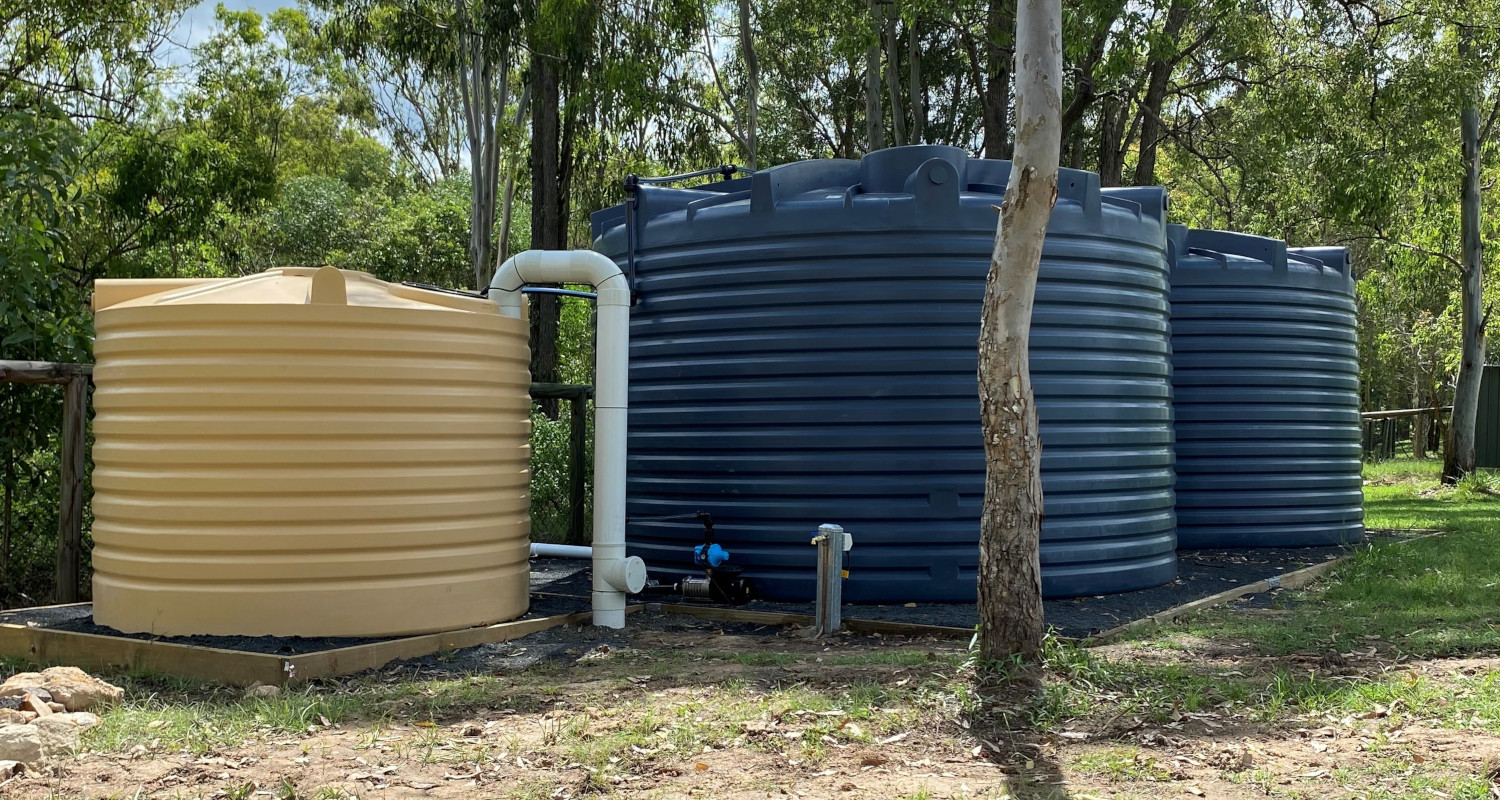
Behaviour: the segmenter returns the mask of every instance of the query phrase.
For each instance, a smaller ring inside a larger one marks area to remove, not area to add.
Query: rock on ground
[[[49,716],[55,712],[50,703],[42,699],[38,695],[28,693],[20,708],[21,711],[29,711],[39,716]]]
[[[62,718],[62,714],[53,716],[39,718],[29,726],[37,730],[42,758],[47,759],[70,755],[77,750],[83,728],[73,720]]]
[[[101,720],[97,715],[89,712],[67,712],[53,715],[52,719],[57,721],[70,723],[81,729],[86,729],[100,724]]]
[[[40,726],[34,725],[12,725],[0,726],[0,761],[15,761],[28,764],[40,762],[43,757],[42,735]]]
[[[41,695],[36,689],[44,689],[45,695],[41,698],[59,703],[69,712],[86,711],[97,705],[118,703],[123,697],[123,689],[93,677],[77,667],[52,667],[37,673],[20,673],[12,676],[0,685],[0,697],[24,695],[30,692]]]

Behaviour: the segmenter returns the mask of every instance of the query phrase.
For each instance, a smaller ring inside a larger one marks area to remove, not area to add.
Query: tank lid
[[[837,211],[861,205],[863,196],[869,198],[868,209],[884,211],[903,198],[914,200],[913,212],[940,220],[951,220],[958,212],[961,195],[997,195],[984,203],[998,205],[1008,182],[1012,164],[1008,161],[971,158],[963,148],[938,145],[914,145],[881,149],[865,155],[861,160],[827,159],[793,162],[763,169],[746,178],[687,188],[646,185],[636,187],[630,202],[591,215],[592,235],[597,240],[634,219],[637,232],[645,231],[645,222],[680,213],[687,224],[711,209],[765,217],[787,208],[799,219],[821,211]],[[1058,199],[1075,205],[1090,217],[1100,215],[1102,206],[1162,225],[1166,211],[1166,191],[1159,187],[1101,188],[1098,174],[1065,168],[1059,170]],[[731,227],[745,230],[748,223],[737,221]]]
[[[1296,247],[1288,249],[1289,254],[1295,257],[1318,261],[1324,266],[1347,275],[1350,270],[1351,263],[1348,248],[1344,246],[1314,246],[1310,247]]]
[[[318,268],[280,268],[241,278],[186,280],[101,279],[95,282],[94,309],[179,305],[338,305],[497,314],[498,306],[489,300],[382,281],[362,272],[325,267]]]
[[[1207,257],[1226,267],[1233,260],[1256,262],[1269,265],[1275,273],[1285,273],[1289,270],[1337,275],[1346,278],[1351,277],[1348,249],[1341,246],[1289,248],[1283,240],[1228,231],[1188,229],[1175,225],[1168,225],[1169,263],[1175,268],[1181,255],[1193,255]]]
[[[1186,246],[1194,251],[1209,251],[1213,253],[1250,259],[1267,263],[1280,270],[1285,270],[1287,250],[1285,242],[1271,238],[1229,231],[1189,229],[1186,236]]]

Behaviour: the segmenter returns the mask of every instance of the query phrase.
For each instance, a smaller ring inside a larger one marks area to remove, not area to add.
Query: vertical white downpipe
[[[597,337],[595,375],[594,510],[593,527],[592,594],[593,624],[620,629],[625,621],[626,593],[640,592],[647,578],[643,561],[625,554],[625,495],[630,291],[625,278],[614,261],[594,251],[547,251],[529,250],[511,257],[500,266],[490,284],[489,297],[497,302],[503,315],[522,318],[522,288],[529,284],[565,283],[593,285],[597,295]]]

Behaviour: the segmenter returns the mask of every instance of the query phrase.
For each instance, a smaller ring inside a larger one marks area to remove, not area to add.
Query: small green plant
[[[248,800],[254,795],[258,788],[254,782],[244,782],[246,783],[231,784],[225,785],[222,789],[228,800]]]

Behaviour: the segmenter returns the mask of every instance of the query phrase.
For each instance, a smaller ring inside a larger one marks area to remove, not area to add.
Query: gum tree
[[[1032,656],[1040,649],[1043,633],[1039,539],[1043,508],[1040,475],[1040,441],[1034,395],[1028,368],[1028,337],[1040,259],[1047,225],[1058,195],[1061,118],[1061,0],[1021,0],[1017,7],[1015,150],[1011,174],[999,215],[998,229],[984,296],[979,344],[979,389],[987,471],[986,486],[981,520],[978,601],[981,624],[981,656],[990,661],[1014,655]]]

